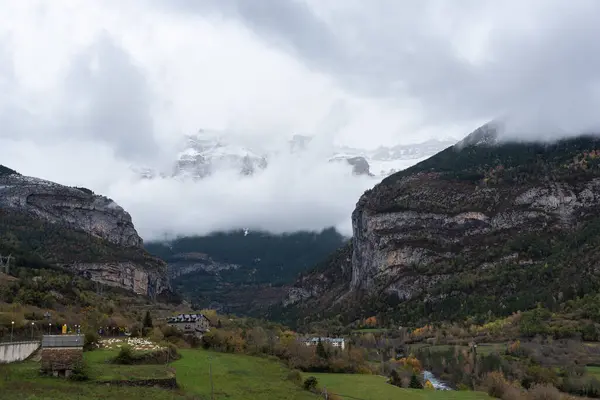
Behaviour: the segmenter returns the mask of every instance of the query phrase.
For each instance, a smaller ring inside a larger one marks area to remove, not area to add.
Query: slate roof
[[[187,322],[194,323],[198,321],[207,318],[202,314],[180,314],[177,316],[168,318],[168,323],[183,323]]]
[[[337,343],[341,343],[344,342],[344,338],[336,338],[322,337],[320,338],[321,342]],[[319,340],[319,338],[318,337],[314,337],[312,338],[306,338],[302,341],[309,342],[317,343]]]

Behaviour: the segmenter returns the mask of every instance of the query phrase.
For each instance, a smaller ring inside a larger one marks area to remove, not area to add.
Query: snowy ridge
[[[171,172],[161,174],[151,168],[139,166],[133,169],[141,178],[150,179],[158,176],[197,180],[204,178],[219,170],[234,170],[245,176],[250,176],[267,168],[270,160],[282,153],[295,154],[299,155],[311,149],[312,136],[294,135],[288,142],[288,148],[282,151],[271,151],[241,144],[243,138],[225,134],[217,131],[200,130],[197,134],[185,136]],[[422,143],[387,147],[381,146],[372,150],[367,150],[343,146],[332,146],[329,155],[323,153],[329,162],[345,161],[356,175],[366,175],[382,178],[411,166],[455,144],[455,140],[445,139],[443,140],[429,140]]]

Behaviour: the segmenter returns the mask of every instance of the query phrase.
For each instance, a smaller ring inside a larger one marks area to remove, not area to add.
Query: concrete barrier
[[[40,341],[25,341],[27,342],[22,342],[0,343],[0,364],[9,363],[18,361],[22,361],[26,359],[34,353],[40,346]]]

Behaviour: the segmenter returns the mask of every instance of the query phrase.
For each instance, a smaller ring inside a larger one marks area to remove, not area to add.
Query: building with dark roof
[[[345,350],[345,338],[319,337],[314,337],[310,338],[306,338],[299,340],[303,343],[308,346],[317,346],[320,340],[323,344],[328,343],[334,347],[342,348],[340,349]]]
[[[182,331],[186,334],[192,334],[201,337],[204,333],[208,331],[210,327],[210,322],[207,317],[202,314],[181,314],[167,319],[167,323],[172,326],[173,326]]]

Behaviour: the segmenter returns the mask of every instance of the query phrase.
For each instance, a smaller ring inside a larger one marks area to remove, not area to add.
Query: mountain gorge
[[[148,254],[143,248],[143,241],[136,231],[129,214],[112,200],[95,194],[90,189],[69,187],[36,178],[23,176],[8,168],[0,166],[0,255],[13,257],[17,266],[52,264],[99,283],[116,287],[153,298],[170,290],[166,264],[161,260]]]
[[[244,315],[262,315],[268,305],[281,299],[300,272],[306,271],[349,240],[341,235],[334,229],[326,229],[321,232],[298,232],[280,235],[245,230],[228,232],[218,232],[207,236],[183,237],[167,242],[149,242],[145,246],[149,252],[164,259],[169,264],[169,273],[174,289],[200,307],[208,307]]]
[[[595,136],[582,136],[549,143],[509,143],[498,140],[499,127],[489,124],[474,132],[461,142],[412,167],[388,177],[361,197],[352,216],[353,240],[312,271],[299,278],[281,306],[272,312],[289,320],[329,318],[340,318],[348,322],[370,315],[384,315],[403,324],[418,324],[431,321],[462,320],[467,317],[485,320],[532,308],[539,302],[552,310],[579,296],[597,292],[600,287],[600,274],[597,263],[600,240],[600,139]]]

